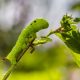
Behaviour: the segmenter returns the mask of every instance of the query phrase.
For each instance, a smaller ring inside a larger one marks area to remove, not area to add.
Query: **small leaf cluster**
[[[75,52],[79,54],[80,54],[80,33],[78,29],[77,30],[77,25],[76,25],[78,21],[79,23],[80,19],[79,18],[75,18],[75,20],[72,16],[66,15],[64,15],[60,23],[61,23],[61,27],[59,31],[56,33],[58,33],[62,36],[61,37],[66,45]]]

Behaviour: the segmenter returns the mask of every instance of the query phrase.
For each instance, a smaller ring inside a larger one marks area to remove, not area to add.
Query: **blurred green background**
[[[80,15],[80,0],[0,0],[0,56],[1,56],[0,58],[3,58],[8,55],[8,54],[11,50],[13,46],[14,46],[17,39],[21,31],[24,27],[26,25],[32,20],[35,18],[40,17],[44,18],[49,21],[50,24],[48,29],[38,32],[38,36],[45,35],[49,32],[49,30],[53,29],[57,29],[60,25],[59,23],[63,15],[67,13],[71,15],[73,15],[73,17],[79,17]],[[37,46],[36,49],[33,54],[30,54],[29,51],[29,49],[21,59],[17,65],[15,69],[12,73],[9,78],[9,80],[80,80],[80,70],[76,63],[75,64],[74,58],[71,51],[66,47],[66,46],[57,36],[54,35],[50,36],[53,40],[52,42],[44,44],[44,45]],[[79,23],[78,25],[80,25]],[[0,75],[1,77],[1,73]]]

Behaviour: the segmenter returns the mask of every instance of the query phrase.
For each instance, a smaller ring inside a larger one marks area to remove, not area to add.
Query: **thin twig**
[[[7,72],[4,76],[2,80],[7,80],[8,77],[15,67],[17,65],[11,65],[11,66]]]

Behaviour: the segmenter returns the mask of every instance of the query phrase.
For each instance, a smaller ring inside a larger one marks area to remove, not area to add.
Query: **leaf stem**
[[[53,31],[51,30],[46,37],[48,37],[53,34],[56,33],[57,33],[62,31],[62,27],[59,27],[59,28]]]

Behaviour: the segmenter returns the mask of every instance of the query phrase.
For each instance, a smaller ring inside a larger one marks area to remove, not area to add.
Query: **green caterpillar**
[[[31,42],[36,38],[36,32],[38,32],[38,31],[43,29],[48,28],[49,25],[47,21],[43,19],[36,19],[33,21],[27,26],[23,29],[15,45],[11,51],[6,58],[11,61],[11,64],[16,64],[17,63],[17,59],[20,54],[24,49],[28,47]]]

